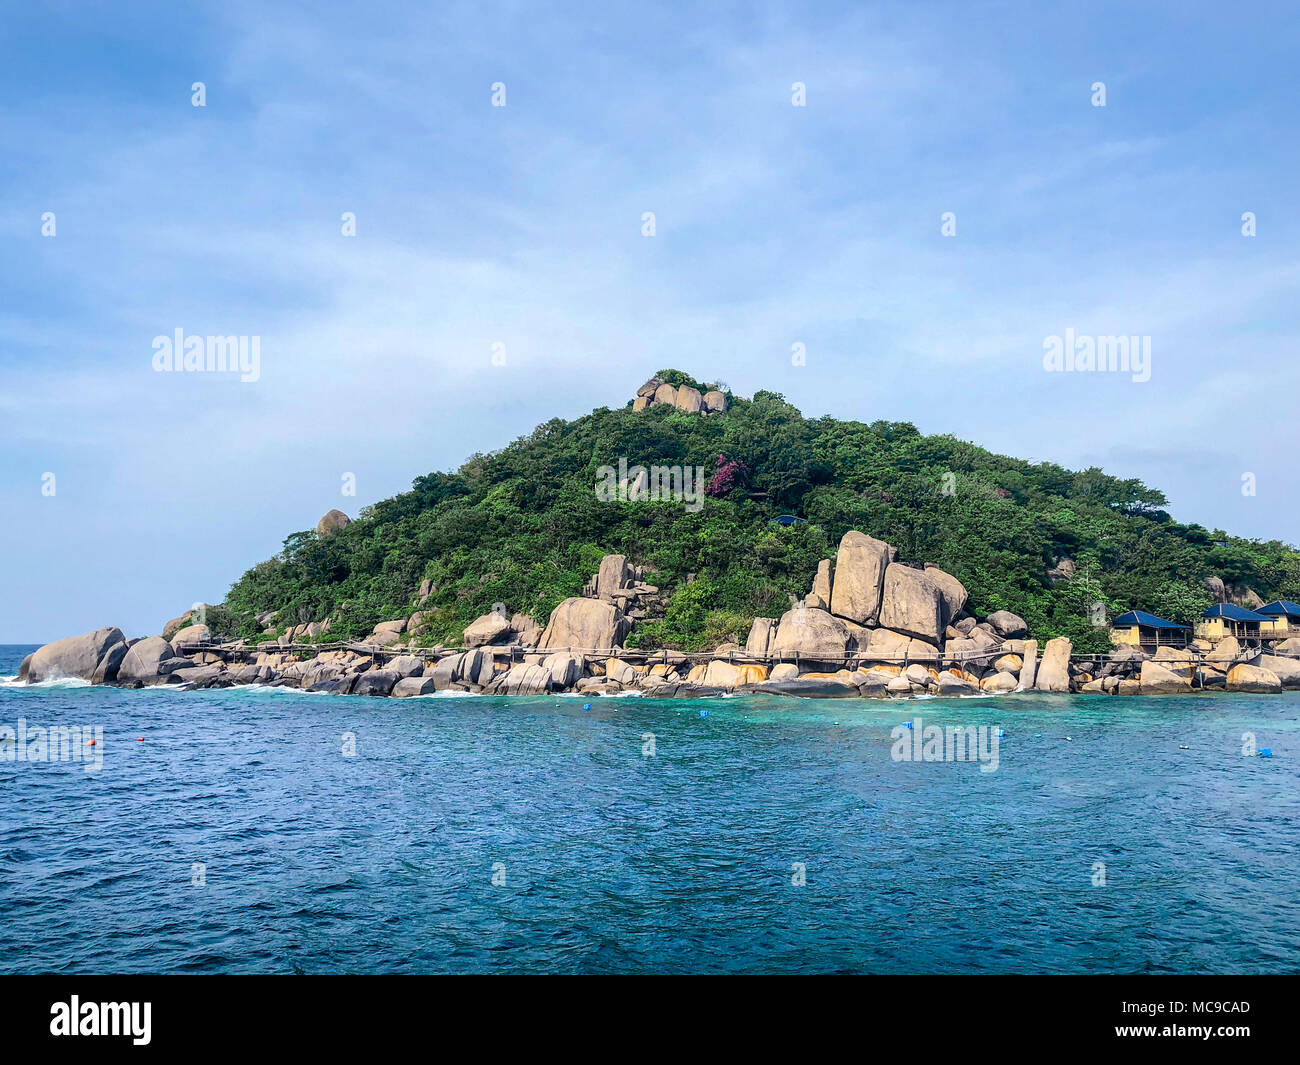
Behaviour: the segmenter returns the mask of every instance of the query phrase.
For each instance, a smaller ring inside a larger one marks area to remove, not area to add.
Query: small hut
[[[1160,646],[1184,648],[1187,644],[1191,628],[1145,612],[1134,610],[1116,617],[1111,625],[1111,639],[1117,645],[1129,645],[1139,647],[1142,651],[1153,652]]]
[[[1273,638],[1283,638],[1300,635],[1300,604],[1284,600],[1277,600],[1258,609],[1258,613],[1271,617],[1273,621],[1272,632],[1266,632],[1261,628],[1262,635]]]
[[[1216,640],[1231,636],[1241,640],[1258,642],[1264,634],[1273,635],[1274,618],[1230,603],[1217,604],[1205,611],[1195,633],[1198,638]]]

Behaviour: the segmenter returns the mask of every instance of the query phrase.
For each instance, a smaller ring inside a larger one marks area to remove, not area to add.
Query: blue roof
[[[1134,610],[1119,616],[1114,619],[1113,625],[1117,627],[1126,627],[1135,625],[1160,629],[1187,629],[1188,627],[1153,615],[1142,611]]]
[[[1272,615],[1288,615],[1300,617],[1300,605],[1292,601],[1278,600],[1260,608],[1258,613]]]
[[[1272,622],[1274,618],[1231,604],[1219,604],[1206,610],[1202,616],[1207,618],[1214,617],[1223,617],[1231,620],[1245,622]]]

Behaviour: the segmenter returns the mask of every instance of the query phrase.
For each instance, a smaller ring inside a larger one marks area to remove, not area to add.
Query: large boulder
[[[830,607],[831,613],[859,623],[874,622],[878,618],[886,569],[892,563],[894,552],[892,546],[852,529],[845,534],[840,543],[835,562],[834,577]]]
[[[856,698],[861,696],[858,686],[847,679],[847,673],[844,677],[836,676],[810,676],[790,679],[774,680],[748,686],[742,690],[749,692],[811,698]]]
[[[117,679],[119,683],[140,682],[147,684],[164,682],[166,676],[173,668],[165,664],[178,658],[172,645],[160,637],[150,637],[139,641],[130,647],[119,666]],[[191,664],[185,659],[185,666]]]
[[[197,644],[207,642],[211,637],[210,628],[205,624],[194,624],[180,628],[167,640],[175,646],[189,644]]]
[[[1141,694],[1174,694],[1190,692],[1192,687],[1190,678],[1164,664],[1149,660],[1142,663],[1139,680]]]
[[[372,696],[389,696],[395,686],[402,678],[397,672],[386,669],[368,671],[359,675],[352,690],[352,694]]]
[[[1047,642],[1037,670],[1035,689],[1040,691],[1069,692],[1069,657],[1072,650],[1072,643],[1068,638],[1058,637]]]
[[[553,612],[538,644],[539,649],[556,650],[564,649],[583,650],[611,649],[619,645],[626,631],[627,622],[621,610],[612,603],[600,600],[571,597],[561,602]]]
[[[66,638],[44,646],[33,653],[24,679],[30,684],[60,678],[78,678],[91,681],[99,664],[109,649],[126,639],[117,627],[107,627],[84,635]]]
[[[398,674],[399,678],[421,677],[424,672],[424,663],[421,657],[413,655],[400,655],[390,659],[385,668]]]
[[[518,664],[495,678],[487,688],[488,694],[515,695],[532,695],[545,694],[550,688],[552,681],[552,672],[543,665]]]
[[[194,612],[193,610],[167,622],[164,626],[161,635],[163,639],[171,641],[174,635],[189,624]]]
[[[90,682],[97,685],[110,684],[117,680],[120,666],[130,646],[124,639],[110,646],[104,653],[96,667]]]
[[[551,673],[551,687],[558,690],[571,688],[583,674],[585,667],[585,660],[582,655],[565,652],[557,652],[546,656],[541,665]]]
[[[1255,664],[1260,668],[1268,671],[1277,676],[1283,687],[1289,689],[1300,688],[1300,659],[1270,655],[1262,655]]]
[[[775,620],[770,618],[756,617],[752,622],[750,631],[745,644],[745,651],[749,654],[762,657],[768,654],[773,639]]]
[[[968,598],[968,593],[963,584],[955,577],[931,563],[926,563],[924,569],[925,575],[937,585],[943,598],[945,613],[945,625],[958,616],[964,608]]]
[[[1234,637],[1229,636],[1220,640],[1211,651],[1204,657],[1207,663],[1219,666],[1229,666],[1243,657],[1241,643]]]
[[[494,644],[509,639],[513,632],[510,619],[501,614],[493,612],[478,617],[463,630],[464,647],[471,648]]]
[[[1027,623],[1021,618],[1007,610],[999,610],[988,615],[985,621],[997,634],[1005,639],[1024,638],[1027,634]]]
[[[880,626],[935,643],[942,638],[947,622],[944,610],[944,599],[937,584],[922,571],[897,563],[892,563],[886,568],[879,616]]]
[[[812,595],[817,602],[809,605],[816,605],[826,609],[830,609],[832,596],[832,577],[831,560],[825,558],[819,562],[818,569],[813,582]]]
[[[676,389],[671,385],[665,383],[658,386],[653,396],[654,403],[675,405],[676,397]]]
[[[612,600],[614,592],[631,585],[632,577],[625,554],[605,555],[601,562],[596,578],[595,596],[600,599]]]
[[[797,606],[783,615],[778,624],[776,634],[771,647],[771,653],[776,654],[798,652],[802,659],[842,664],[850,648],[851,638],[848,628],[841,619],[824,610]]]
[[[937,682],[938,694],[942,696],[957,696],[978,694],[980,690],[979,686],[967,679],[946,671],[940,673]]]
[[[394,698],[405,698],[419,696],[432,693],[436,690],[432,677],[410,676],[397,681],[389,694]]]
[[[710,390],[703,395],[702,399],[704,410],[711,412],[725,412],[728,407],[728,398],[726,394],[717,390]]]
[[[316,529],[317,535],[322,538],[330,536],[341,530],[351,523],[351,519],[344,513],[337,509],[330,509],[318,522]]]
[[[701,393],[692,386],[682,385],[677,388],[676,396],[674,401],[677,408],[690,413],[698,413],[703,406]]]
[[[1002,694],[1015,691],[1018,686],[1018,678],[1012,673],[999,671],[994,672],[983,678],[980,684],[980,690],[986,693],[997,694]]]
[[[1019,687],[1023,690],[1033,690],[1036,682],[1038,654],[1038,640],[1029,640],[1025,642],[1023,654],[1023,664],[1019,678]]]
[[[1282,691],[1282,683],[1276,674],[1267,669],[1239,662],[1228,671],[1226,681],[1227,690],[1232,691],[1264,693],[1275,693]]]

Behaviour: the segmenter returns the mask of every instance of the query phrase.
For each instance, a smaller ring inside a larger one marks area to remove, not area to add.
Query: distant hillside
[[[810,587],[820,559],[833,557],[841,536],[852,527],[893,544],[903,560],[935,563],[964,582],[975,614],[1011,609],[1040,637],[1069,635],[1078,651],[1102,649],[1107,639],[1088,617],[1093,603],[1104,603],[1108,616],[1133,607],[1188,623],[1219,596],[1300,599],[1300,555],[1280,542],[1249,541],[1170,520],[1164,495],[1140,482],[1000,456],[949,436],[923,436],[909,423],[808,419],[776,393],[760,392],[749,400],[732,397],[726,412],[693,412],[662,403],[597,410],[572,422],[554,418],[498,452],[472,456],[457,472],[420,475],[410,491],[367,508],[349,525],[289,535],[279,556],[253,567],[233,586],[215,627],[256,640],[265,627],[254,618],[278,611],[271,628],[330,619],[329,639],[367,634],[377,621],[409,617],[422,581],[426,590],[422,643],[459,643],[462,628],[500,603],[544,621],[563,598],[579,594],[605,554],[622,553],[641,566],[661,594],[627,644],[697,650],[745,637],[753,616],[778,617]],[[595,490],[601,467],[618,467],[621,458],[630,466],[704,466],[711,493],[694,512],[680,502],[603,502]],[[660,371],[661,381],[709,389],[679,371]],[[805,520],[784,526],[773,521],[782,514]]]

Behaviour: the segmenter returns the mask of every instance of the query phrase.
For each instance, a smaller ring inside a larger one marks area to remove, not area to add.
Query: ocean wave
[[[11,676],[0,677],[0,687],[19,688],[27,688],[41,690],[97,687],[90,682],[78,677],[64,677],[54,678],[34,683],[26,683],[18,682],[16,674]]]

